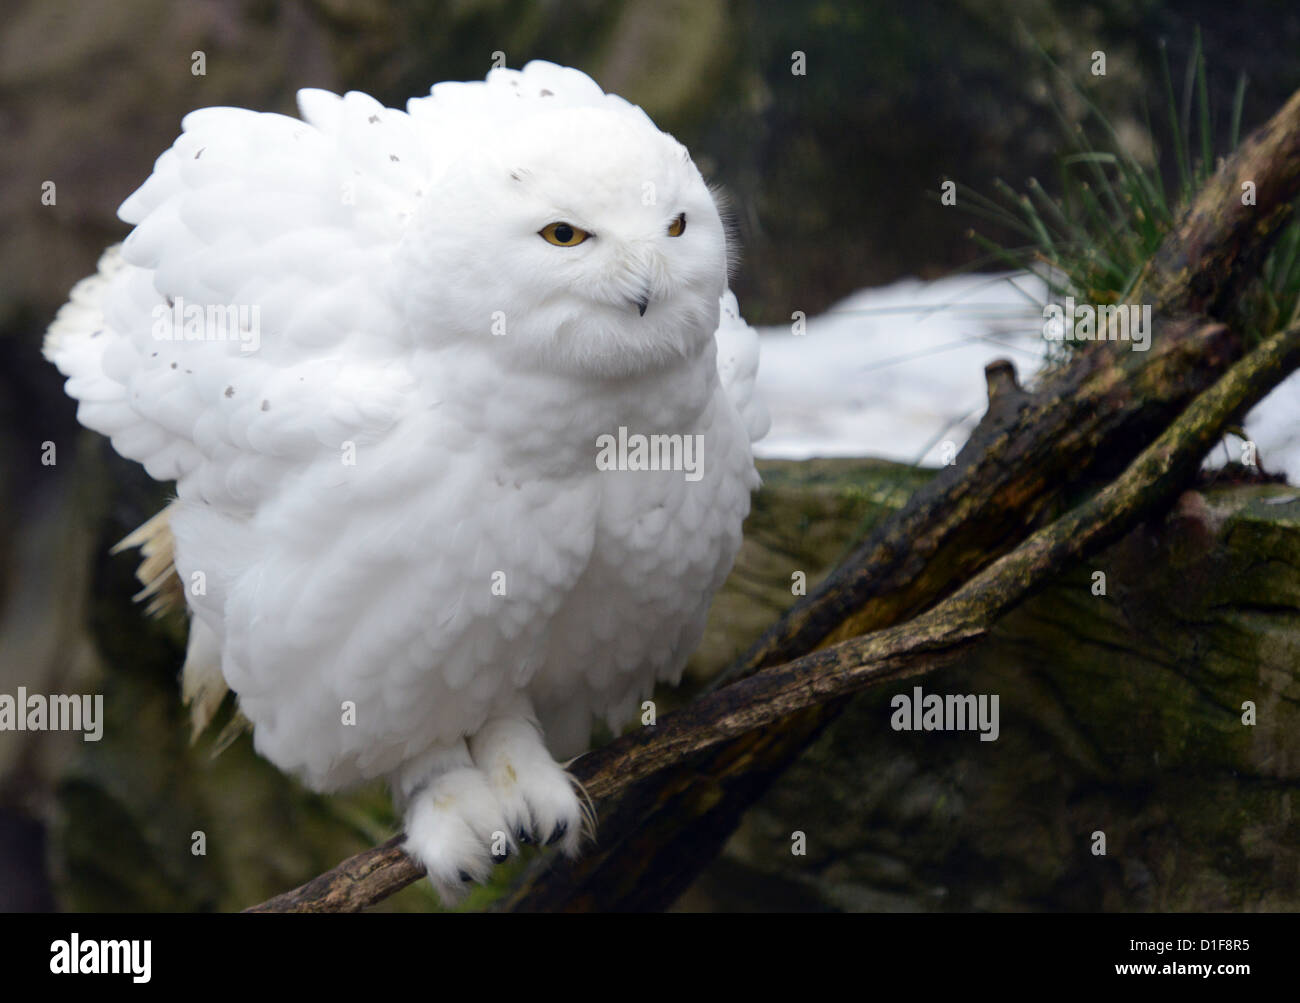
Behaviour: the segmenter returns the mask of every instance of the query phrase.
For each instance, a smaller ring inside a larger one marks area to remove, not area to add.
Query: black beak
[[[645,313],[648,306],[649,299],[648,295],[644,295],[639,299],[635,301],[638,308],[638,312],[640,316],[644,316]]]

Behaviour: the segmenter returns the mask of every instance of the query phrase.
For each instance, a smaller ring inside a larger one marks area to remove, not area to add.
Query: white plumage
[[[749,445],[766,431],[767,415],[753,393],[758,343],[727,288],[726,234],[712,197],[685,149],[640,111],[575,70],[537,62],[471,83],[444,83],[395,111],[360,93],[299,92],[302,119],[227,108],[197,110],[119,215],[136,228],[73,293],[48,333],[46,354],[66,376],[81,421],[178,493],[168,512],[176,567],[192,617],[186,678],[235,690],[260,753],[321,791],[384,776],[405,810],[408,846],[446,898],[488,871],[493,851],[527,834],[577,850],[582,819],[578,798],[559,764],[587,747],[593,715],[623,726],[659,680],[675,681],[702,632],[711,597],[733,564],[756,475]],[[701,436],[702,476],[672,470],[599,470],[596,441],[623,428],[631,434]]]

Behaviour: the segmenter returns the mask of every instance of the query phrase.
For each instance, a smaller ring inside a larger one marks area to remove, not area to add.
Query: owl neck
[[[509,459],[547,457],[547,467],[559,471],[590,469],[594,444],[600,435],[618,435],[621,427],[631,433],[692,434],[699,431],[715,393],[720,392],[716,363],[716,344],[711,337],[697,354],[639,375],[610,380],[578,375],[514,371],[504,378],[499,369],[471,352],[435,361],[442,383],[442,400],[454,409],[455,418],[474,438],[490,440]]]

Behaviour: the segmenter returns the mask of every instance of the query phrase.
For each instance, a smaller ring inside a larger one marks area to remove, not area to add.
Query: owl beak
[[[652,299],[655,284],[654,280],[655,270],[653,258],[642,249],[637,249],[625,264],[628,283],[625,287],[630,303],[635,305],[640,316],[644,317]],[[639,289],[638,293],[632,293],[632,289]]]

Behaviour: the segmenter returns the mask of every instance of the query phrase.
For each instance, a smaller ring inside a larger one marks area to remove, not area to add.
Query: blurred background
[[[183,624],[146,620],[132,604],[134,556],[108,557],[106,548],[162,507],[167,491],[78,425],[57,373],[38,354],[42,333],[74,282],[92,271],[102,248],[126,235],[115,209],[144,179],[193,107],[234,105],[293,114],[297,88],[360,89],[397,108],[438,80],[482,78],[499,50],[512,68],[538,57],[573,66],[637,104],[691,149],[704,175],[729,193],[741,254],[733,287],[751,324],[787,325],[794,310],[813,318],[856,291],[911,277],[933,281],[984,257],[967,232],[977,220],[933,197],[946,177],[987,193],[1000,177],[1018,191],[1033,176],[1051,190],[1068,126],[1096,103],[1134,156],[1148,161],[1169,138],[1161,116],[1144,112],[1163,103],[1160,46],[1180,79],[1200,27],[1215,129],[1225,133],[1238,78],[1247,74],[1242,129],[1262,123],[1300,84],[1300,11],[1292,1],[1160,3],[1153,0],[913,0],[909,3],[727,0],[542,0],[115,0],[2,0],[0,21],[0,512],[0,693],[104,692],[108,724],[103,742],[89,745],[73,735],[0,732],[0,909],[234,909],[294,885],[392,832],[382,790],[332,800],[313,797],[257,759],[245,738],[214,760],[209,740],[191,748],[174,678],[183,653]],[[766,873],[739,843],[687,897],[692,908],[920,908],[926,899],[865,895],[834,900]],[[954,907],[1101,907],[1082,887],[1058,895],[1047,879],[1020,899],[954,898]],[[744,643],[719,623],[697,662],[701,679]],[[391,908],[429,909],[432,897],[417,887],[392,900]],[[856,503],[835,512],[850,532],[866,515]],[[820,559],[828,564],[843,546],[830,535]],[[207,855],[190,852],[195,831],[208,835]],[[1088,72],[1098,50],[1106,54],[1106,76]],[[206,75],[190,73],[195,50],[205,52]],[[41,201],[46,181],[56,183],[55,204]],[[1015,242],[994,226],[980,227],[993,240]],[[57,462],[41,463],[45,443],[55,444]],[[791,73],[795,52],[802,53],[806,74]],[[817,372],[807,372],[806,395],[817,393]],[[867,440],[858,455],[881,455]]]

